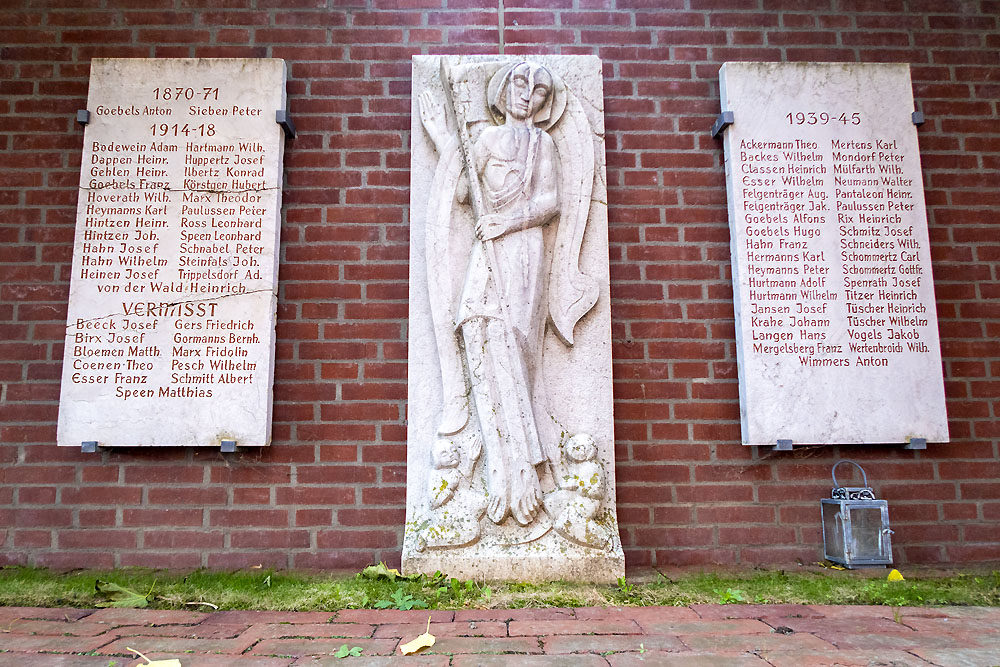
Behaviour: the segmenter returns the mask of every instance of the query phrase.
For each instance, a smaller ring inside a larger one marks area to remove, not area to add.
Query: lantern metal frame
[[[891,536],[894,532],[889,528],[888,505],[887,500],[878,500],[868,484],[865,470],[855,461],[844,459],[833,465],[832,475],[834,484],[830,499],[821,499],[821,516],[825,558],[830,561],[840,563],[849,568],[886,565],[892,564]],[[836,468],[845,463],[853,464],[861,473],[864,487],[841,487],[836,478]],[[878,510],[879,524],[873,527],[873,520],[860,518],[859,513],[864,511],[866,516],[870,516],[873,510]],[[828,514],[832,523],[828,525]],[[878,530],[874,535],[871,530]],[[852,513],[859,518],[853,518]]]

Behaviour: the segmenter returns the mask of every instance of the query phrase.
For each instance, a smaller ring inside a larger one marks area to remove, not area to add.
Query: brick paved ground
[[[642,664],[663,665],[747,667],[892,666],[988,667],[1000,664],[1000,608],[907,608],[786,605],[694,605],[687,607],[424,611],[255,612],[231,611],[206,614],[190,611],[94,610],[0,607],[0,665],[129,667],[140,664],[125,647],[135,648],[151,659],[178,658],[184,667],[205,666],[276,667],[299,665],[470,667],[514,664],[520,667],[622,667]],[[423,632],[429,614],[436,645],[424,655],[400,657],[397,646]],[[343,662],[332,655],[344,643],[363,648],[363,656]]]

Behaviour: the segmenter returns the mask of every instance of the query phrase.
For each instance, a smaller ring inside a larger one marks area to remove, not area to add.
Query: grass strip
[[[1000,571],[921,576],[908,574],[904,582],[887,582],[884,570],[864,572],[758,570],[642,576],[609,586],[571,583],[531,584],[461,581],[441,575],[413,580],[330,575],[256,569],[227,572],[198,571],[183,573],[136,569],[60,573],[38,568],[4,567],[0,569],[0,606],[93,607],[109,601],[94,588],[99,579],[149,596],[148,608],[201,610],[335,610],[345,608],[424,608],[439,609],[607,606],[679,606],[701,603],[728,604],[769,604],[776,603],[917,606],[957,605],[1000,606]]]

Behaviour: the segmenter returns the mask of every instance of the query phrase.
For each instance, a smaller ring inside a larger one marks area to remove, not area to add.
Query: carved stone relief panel
[[[453,576],[524,580],[568,579],[610,582],[623,575],[624,560],[618,534],[615,505],[606,194],[601,63],[593,56],[492,57],[488,56],[416,56],[413,62],[407,520],[402,564],[408,572],[445,572]]]

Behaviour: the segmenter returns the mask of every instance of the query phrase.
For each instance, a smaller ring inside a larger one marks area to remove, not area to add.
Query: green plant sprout
[[[349,657],[357,657],[362,656],[363,648],[359,646],[350,647],[346,644],[342,644],[333,655],[336,659],[341,659]]]

